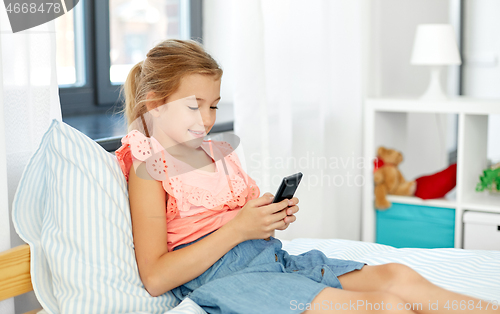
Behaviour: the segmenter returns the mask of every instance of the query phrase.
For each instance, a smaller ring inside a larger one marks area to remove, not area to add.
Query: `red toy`
[[[424,199],[430,199],[441,198],[443,197],[456,186],[457,166],[456,163],[451,165],[443,171],[430,175],[420,177],[416,179],[416,187],[415,196]]]

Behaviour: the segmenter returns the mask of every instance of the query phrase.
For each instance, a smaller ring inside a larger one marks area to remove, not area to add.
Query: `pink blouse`
[[[255,182],[244,171],[234,150],[227,142],[219,141],[203,141],[201,147],[215,162],[217,172],[209,172],[194,168],[170,155],[154,137],[148,138],[138,131],[134,130],[121,139],[122,145],[115,153],[121,168],[128,182],[129,172],[134,160],[146,161],[146,169],[152,178],[161,182],[164,189],[168,195],[166,210],[168,251],[172,251],[176,246],[193,241],[210,232],[216,230],[233,218],[248,200],[258,198],[260,191]]]

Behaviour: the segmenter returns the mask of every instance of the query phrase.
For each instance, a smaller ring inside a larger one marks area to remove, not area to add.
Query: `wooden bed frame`
[[[0,301],[26,293],[33,290],[30,272],[30,251],[28,243],[18,246],[0,253]],[[35,314],[43,309],[41,308],[30,311],[24,314]]]

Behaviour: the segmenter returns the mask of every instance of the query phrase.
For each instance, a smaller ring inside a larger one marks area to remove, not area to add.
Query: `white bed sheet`
[[[336,239],[295,239],[291,241],[282,241],[284,250],[293,255],[299,254],[314,249],[322,250],[328,257],[354,260],[367,263],[369,265],[376,265],[393,262],[401,263],[411,267],[431,282],[446,289],[485,300],[495,300],[500,301],[500,251],[490,250],[467,250],[451,248],[431,249],[403,248],[398,249],[393,247],[374,243]]]
[[[187,298],[184,300],[171,310],[164,313],[173,314],[208,314],[204,310],[193,301],[191,299]],[[152,313],[146,312],[130,312],[126,314],[150,314]],[[37,314],[47,314],[49,313],[44,310],[40,310],[42,311],[37,312]]]
[[[411,267],[427,279],[437,285],[446,289],[485,300],[495,300],[500,301],[500,251],[452,249],[427,249],[405,248],[397,249],[393,247],[374,243],[337,239],[315,239],[299,238],[291,241],[281,240],[284,248],[289,254],[297,255],[315,248],[325,253],[328,257],[360,261],[372,265],[376,265],[394,262],[405,264]],[[165,313],[172,314],[202,314],[206,313],[190,299],[186,299],[173,309]],[[42,311],[38,314],[47,314]]]

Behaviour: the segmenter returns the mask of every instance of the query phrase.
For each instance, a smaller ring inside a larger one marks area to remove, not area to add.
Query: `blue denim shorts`
[[[337,276],[362,268],[366,264],[355,261],[328,258],[320,250],[313,250],[297,255],[290,255],[282,249],[282,242],[272,236],[269,241],[262,239],[244,241],[233,248],[202,274],[196,278],[172,290],[173,294],[180,300],[188,297],[198,304],[208,313],[298,313],[304,311],[308,303],[312,303],[313,299],[326,287],[342,288]],[[178,246],[176,250],[196,242],[209,235],[210,233],[192,242]]]

